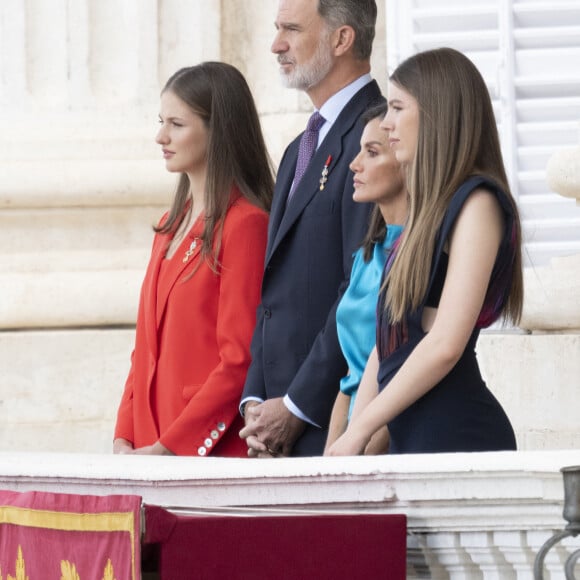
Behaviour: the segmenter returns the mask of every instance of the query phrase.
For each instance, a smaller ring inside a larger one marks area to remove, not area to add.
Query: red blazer
[[[115,437],[130,440],[136,448],[159,442],[177,455],[198,455],[247,456],[247,445],[237,434],[244,424],[237,411],[250,359],[249,347],[256,320],[256,309],[259,302],[267,235],[268,215],[235,193],[236,197],[225,218],[219,258],[221,270],[217,276],[206,261],[200,264],[200,242],[184,263],[185,256],[195,238],[201,235],[203,224],[199,219],[170,260],[163,259],[171,236],[156,234],[149,264],[142,287],[136,329],[136,338],[130,370],[118,412]]]

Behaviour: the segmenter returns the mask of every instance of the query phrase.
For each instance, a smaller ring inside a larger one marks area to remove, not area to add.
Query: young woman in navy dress
[[[377,312],[377,344],[367,363],[348,430],[328,450],[328,455],[350,455],[362,453],[375,432],[387,424],[391,437],[389,453],[412,453],[511,450],[517,448],[514,432],[506,414],[481,377],[475,351],[479,331],[499,319],[515,324],[519,321],[523,299],[520,219],[507,181],[490,97],[481,74],[469,59],[455,49],[443,48],[416,54],[401,64],[389,79],[389,110],[382,124],[398,160],[405,168],[410,201],[409,219],[399,243],[386,265]]]

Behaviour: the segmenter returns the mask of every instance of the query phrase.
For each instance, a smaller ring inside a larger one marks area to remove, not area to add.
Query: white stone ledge
[[[368,457],[285,459],[258,461],[243,459],[55,454],[0,453],[0,486],[17,491],[34,490],[92,494],[124,493],[141,495],[144,502],[188,510],[229,507],[337,511],[363,510],[380,513],[406,513],[412,530],[416,532],[431,530],[462,531],[484,529],[488,532],[521,529],[551,529],[563,527],[562,512],[563,485],[560,470],[564,466],[580,464],[580,449],[567,451],[439,454]]]
[[[562,517],[563,486],[560,467],[580,464],[580,450],[568,451],[414,455],[399,456],[253,460],[245,459],[94,455],[0,453],[0,488],[18,491],[40,491],[87,494],[133,494],[141,496],[145,504],[159,505],[181,514],[274,515],[294,515],[340,513],[406,514],[407,520],[407,579],[427,578],[446,580],[502,580],[531,579],[535,555],[545,540],[566,524]],[[576,549],[576,543],[567,541],[552,551],[545,560],[552,580],[564,580],[563,565],[565,558]]]
[[[169,174],[159,160],[99,160],[95,161],[77,160],[12,162],[0,165],[0,209],[80,207],[84,208],[113,206],[158,205],[166,206],[171,197],[176,181],[175,175]]]

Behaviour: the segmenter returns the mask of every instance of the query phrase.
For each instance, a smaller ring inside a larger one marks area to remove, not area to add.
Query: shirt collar
[[[326,101],[319,110],[320,114],[324,117],[325,123],[321,128],[319,134],[318,144],[320,144],[346,105],[358,91],[372,81],[371,73],[366,73],[341,89]]]

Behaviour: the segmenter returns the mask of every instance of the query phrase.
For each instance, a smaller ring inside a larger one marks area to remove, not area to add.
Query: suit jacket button
[[[268,319],[271,318],[271,311],[268,309],[267,308],[264,312],[264,317]]]
[[[226,426],[224,422],[219,422],[217,425],[218,432],[219,431],[225,431]]]
[[[213,444],[213,440],[210,438],[206,438],[204,442],[205,447],[210,448]]]
[[[213,440],[218,439],[219,436],[219,432],[215,429],[211,431],[210,435]]]
[[[197,452],[199,456],[205,456],[207,452],[206,448],[202,446],[200,446]]]

